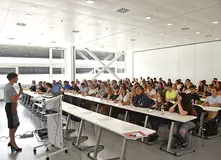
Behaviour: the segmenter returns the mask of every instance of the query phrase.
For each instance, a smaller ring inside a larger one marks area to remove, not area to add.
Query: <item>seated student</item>
[[[45,92],[50,93],[52,92],[52,84],[50,83],[46,83],[46,87],[47,91]]]
[[[152,109],[161,110],[161,109],[163,105],[164,110],[168,111],[169,110],[169,106],[166,100],[165,94],[162,92],[158,92],[156,97],[157,101],[156,99],[156,105],[155,103],[152,107]],[[149,122],[151,126],[151,128],[157,132],[158,131],[161,124],[166,124],[169,122],[166,119],[155,117],[154,116],[149,118]],[[157,133],[152,135],[151,134],[148,138],[148,141],[151,142],[157,140],[158,136]]]
[[[218,81],[215,86],[218,90],[219,91],[221,91],[221,82],[219,81]]]
[[[172,112],[177,111],[180,115],[184,116],[189,115],[195,115],[196,112],[195,111],[191,103],[191,101],[189,97],[186,93],[180,93],[178,97],[178,102],[171,107],[170,106],[169,112]],[[189,122],[183,123],[179,122],[175,122],[174,127],[173,134],[180,138],[182,142],[182,147],[184,148],[188,146],[189,142],[189,136],[188,131],[196,126],[194,122],[190,121]]]
[[[190,96],[192,104],[199,104],[200,100],[200,96],[196,93],[196,86],[194,85],[192,85],[188,88],[190,89],[190,93],[188,95]]]
[[[71,90],[72,88],[68,81],[64,81],[64,86],[63,86],[65,90]]]
[[[154,90],[152,85],[149,83],[147,85],[147,91],[146,91],[148,98],[153,99],[151,98],[155,98],[156,94],[156,90]]]
[[[168,79],[167,85],[171,85],[172,87],[173,84],[171,80],[172,79]]]
[[[96,95],[96,97],[100,98],[101,97],[105,97],[106,93],[107,95],[106,91],[106,87],[105,83],[102,82],[100,85],[100,89],[98,91]]]
[[[178,89],[176,84],[173,84],[172,87],[173,91],[177,92],[176,93],[177,96],[180,92],[180,90]]]
[[[118,96],[119,88],[121,88],[117,85],[117,81],[116,80],[112,80],[111,83],[111,85],[113,89],[114,93],[116,97]]]
[[[36,84],[35,80],[32,80],[32,85],[29,89],[31,90],[29,91],[36,92]]]
[[[202,105],[203,106],[220,107],[221,103],[221,97],[218,96],[218,89],[215,87],[213,87],[211,92],[212,94],[212,96],[207,97],[206,100]],[[208,112],[208,119],[212,119],[216,117],[217,113],[215,112]]]
[[[213,94],[211,92],[214,85],[212,84],[210,84],[207,89],[205,93],[203,95],[204,98],[211,96]]]
[[[205,92],[206,92],[206,86],[203,81],[200,81],[197,91],[197,93],[202,94]]]
[[[93,82],[94,85],[97,90],[101,89],[100,88],[100,84],[99,86],[97,79],[94,79]]]
[[[73,81],[71,83],[71,88],[72,86],[71,90],[78,92],[80,89],[77,84]]]
[[[86,83],[81,83],[81,86],[79,91],[77,91],[83,95],[85,94],[85,96],[88,91],[88,89],[85,84]]]
[[[177,95],[176,90],[175,92],[172,88],[172,85],[167,85],[166,88],[167,86],[166,99],[166,100],[170,101],[174,101],[176,99]]]
[[[107,88],[106,86],[106,94],[103,96],[106,100],[111,101],[115,100],[116,99],[114,94],[113,91],[112,87],[108,86]],[[109,107],[106,105],[101,105],[100,108],[100,112],[105,115],[109,115]]]
[[[151,108],[154,103],[154,101],[149,98],[148,98],[147,94],[144,93],[144,90],[142,86],[137,86],[136,89],[136,95],[137,96],[133,97],[132,102],[135,107],[150,108]],[[138,113],[132,112],[130,115],[130,120],[136,124],[138,125],[142,125],[142,121],[145,119],[145,115]]]
[[[119,92],[119,96],[116,98],[116,102],[119,102],[123,105],[129,105],[130,103],[130,94],[131,93],[127,92],[127,89],[125,85],[121,85],[120,88]],[[119,113],[120,114],[124,114],[125,112],[125,110],[118,108],[113,108],[112,111],[112,115],[114,118],[118,118]]]
[[[36,92],[41,93],[45,93],[47,91],[46,88],[45,89],[42,85],[42,81],[41,80],[38,84],[36,91]]]
[[[189,79],[186,79],[184,89],[183,87],[183,92],[187,93],[186,94],[190,93],[190,92],[189,88],[192,83],[191,82]]]
[[[96,89],[94,84],[91,84],[89,89],[87,93],[87,96],[95,96],[97,93],[97,89]]]

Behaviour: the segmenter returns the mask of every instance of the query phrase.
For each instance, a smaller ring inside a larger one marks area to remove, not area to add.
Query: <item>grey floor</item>
[[[176,157],[160,150],[160,144],[149,146],[140,142],[136,141],[129,141],[127,148],[126,159],[129,160],[167,160],[198,160],[196,159],[205,160],[221,160],[221,138],[214,139],[205,141],[205,147],[201,147],[201,141],[198,137],[193,137],[193,147],[197,152],[179,157]],[[22,147],[23,151],[19,153],[11,153],[11,149],[7,148],[8,139],[2,138],[0,140],[0,160],[31,160],[37,159],[42,160],[46,158],[38,158],[45,155],[45,148],[37,149],[37,155],[33,155],[33,146],[40,144],[35,138],[30,138],[22,139],[16,138],[18,146]],[[117,135],[104,130],[102,134],[101,144],[105,145],[105,149],[99,153],[99,157],[104,158],[109,158],[117,156],[121,153],[120,152],[122,141],[121,137]],[[17,135],[23,134],[28,131],[32,131],[37,128],[41,127],[41,122],[34,116],[24,107],[19,104],[18,109],[20,121],[21,124],[16,134]],[[64,143],[66,143],[69,149],[69,154],[61,153],[51,158],[51,159],[56,160],[88,160],[87,155],[88,151],[80,151],[71,145],[72,141],[68,141]],[[8,131],[7,127],[5,111],[3,102],[0,102],[0,137],[8,135]],[[89,140],[84,145],[93,145],[96,138],[94,134],[93,135],[92,125],[86,122],[86,129],[83,134],[89,136]],[[73,124],[73,128],[77,128],[79,124]],[[49,152],[53,150],[52,148]]]

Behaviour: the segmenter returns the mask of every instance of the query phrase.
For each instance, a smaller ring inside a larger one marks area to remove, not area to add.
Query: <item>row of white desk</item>
[[[122,105],[119,103],[115,103],[115,102],[99,98],[88,96],[83,96],[79,94],[77,94],[65,92],[65,95],[83,100],[94,102],[98,104],[103,104],[109,106],[110,108],[109,117],[111,113],[113,107],[123,109],[125,110],[125,114],[124,121],[128,120],[127,119],[128,113],[130,111],[144,114],[146,116],[144,125],[145,129],[147,127],[148,117],[151,116],[157,117],[169,120],[173,123],[171,123],[169,138],[166,149],[162,148],[161,149],[165,151],[166,151],[175,155],[179,155],[179,153],[172,151],[171,148],[172,143],[173,135],[174,122],[179,122],[184,123],[196,119],[196,117],[194,116],[182,116],[176,113],[164,112],[149,109],[145,108],[135,107],[131,105]],[[204,111],[210,111],[217,112],[221,109],[216,107],[207,107],[199,106],[202,107]],[[78,136],[79,138],[76,143],[76,146],[79,147],[80,140],[81,134],[82,126],[85,120],[82,117],[82,120],[80,124],[80,131]],[[70,119],[70,115],[74,115],[74,113],[69,113],[66,107],[62,109],[69,114],[68,118],[68,122]],[[35,97],[40,96],[36,94],[31,92],[25,92],[31,96]],[[70,108],[74,106],[66,103],[65,106]],[[114,122],[119,123],[123,121],[118,120]],[[97,107],[96,111],[98,111],[99,105],[97,105]],[[97,113],[96,113],[98,115],[102,115]],[[88,113],[88,109],[87,112],[84,113]],[[97,125],[96,123],[93,124]],[[79,117],[76,115],[75,115],[75,116]],[[103,116],[106,117],[108,116]]]
[[[62,110],[68,113],[69,115],[73,115],[81,119],[78,136],[77,135],[76,146],[80,148],[80,140],[83,128],[83,123],[86,121],[95,125],[98,127],[96,142],[93,152],[89,152],[89,156],[93,159],[97,159],[97,155],[99,151],[99,147],[102,134],[102,130],[105,129],[109,131],[119,135],[123,137],[123,142],[120,157],[113,158],[116,159],[124,160],[125,158],[126,148],[128,139],[129,140],[135,140],[147,137],[152,134],[156,131],[146,128],[133,124],[123,121],[110,117],[79,107],[68,103],[62,102]],[[31,97],[35,96],[33,97],[37,98],[42,99],[41,95],[37,96],[34,94],[27,91],[23,92]],[[67,130],[69,125],[67,123],[66,132]],[[38,104],[37,104],[36,105],[40,107],[42,106]]]
[[[128,113],[130,111],[143,114],[145,115],[145,120],[144,125],[145,129],[147,127],[148,119],[149,116],[152,116],[161,118],[166,119],[171,121],[171,123],[167,147],[165,148],[162,147],[161,149],[174,155],[180,155],[184,153],[182,152],[173,151],[171,148],[172,144],[173,134],[174,123],[177,122],[185,123],[193,120],[197,118],[198,117],[192,116],[181,116],[181,115],[177,113],[163,112],[155,110],[144,108],[136,107],[132,105],[123,105],[120,103],[115,103],[115,102],[99,98],[88,96],[81,96],[83,95],[73,93],[65,92],[65,95],[76,98],[80,99],[97,103],[97,104],[101,104],[109,106],[110,108],[109,116],[111,115],[111,111],[113,107],[118,108],[125,110],[125,114],[124,121],[128,120],[127,119]],[[98,109],[99,105],[97,105],[97,107],[96,111],[98,111]]]

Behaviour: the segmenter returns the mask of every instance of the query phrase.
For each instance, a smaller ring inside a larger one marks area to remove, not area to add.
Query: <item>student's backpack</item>
[[[180,137],[176,135],[173,135],[172,146],[173,149],[180,149],[182,147],[183,139]]]
[[[218,123],[216,119],[212,119],[212,120],[207,121],[209,122],[204,123],[203,127],[204,131],[204,135],[205,137],[214,136],[218,134]]]

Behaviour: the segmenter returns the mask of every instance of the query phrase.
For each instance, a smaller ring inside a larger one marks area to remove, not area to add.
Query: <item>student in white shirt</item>
[[[129,105],[130,103],[130,95],[131,95],[128,91],[127,93],[127,89],[125,85],[121,85],[120,88],[119,92],[119,96],[117,97],[116,102],[120,102],[120,104],[125,105]],[[125,114],[125,110],[118,108],[113,108],[112,111],[112,117],[117,118],[118,118],[118,115],[121,114]]]
[[[152,84],[148,83],[147,85],[147,89],[146,93],[149,99],[150,98],[151,99],[156,97],[156,90],[154,90]]]
[[[91,84],[90,87],[89,92],[88,90],[87,96],[95,96],[96,95],[98,90],[96,89],[94,84]]]
[[[120,102],[121,102],[122,105],[125,105],[131,103],[129,102],[130,98],[130,94],[131,93],[127,92],[127,90],[126,86],[122,85],[120,88],[119,93],[119,95],[116,100]]]
[[[213,87],[211,91],[212,95],[212,96],[207,97],[206,100],[202,105],[204,106],[219,107],[220,107],[221,103],[221,97],[218,96],[218,88],[214,87],[214,89]],[[217,113],[215,112],[208,112],[208,119],[211,119],[216,117]]]

